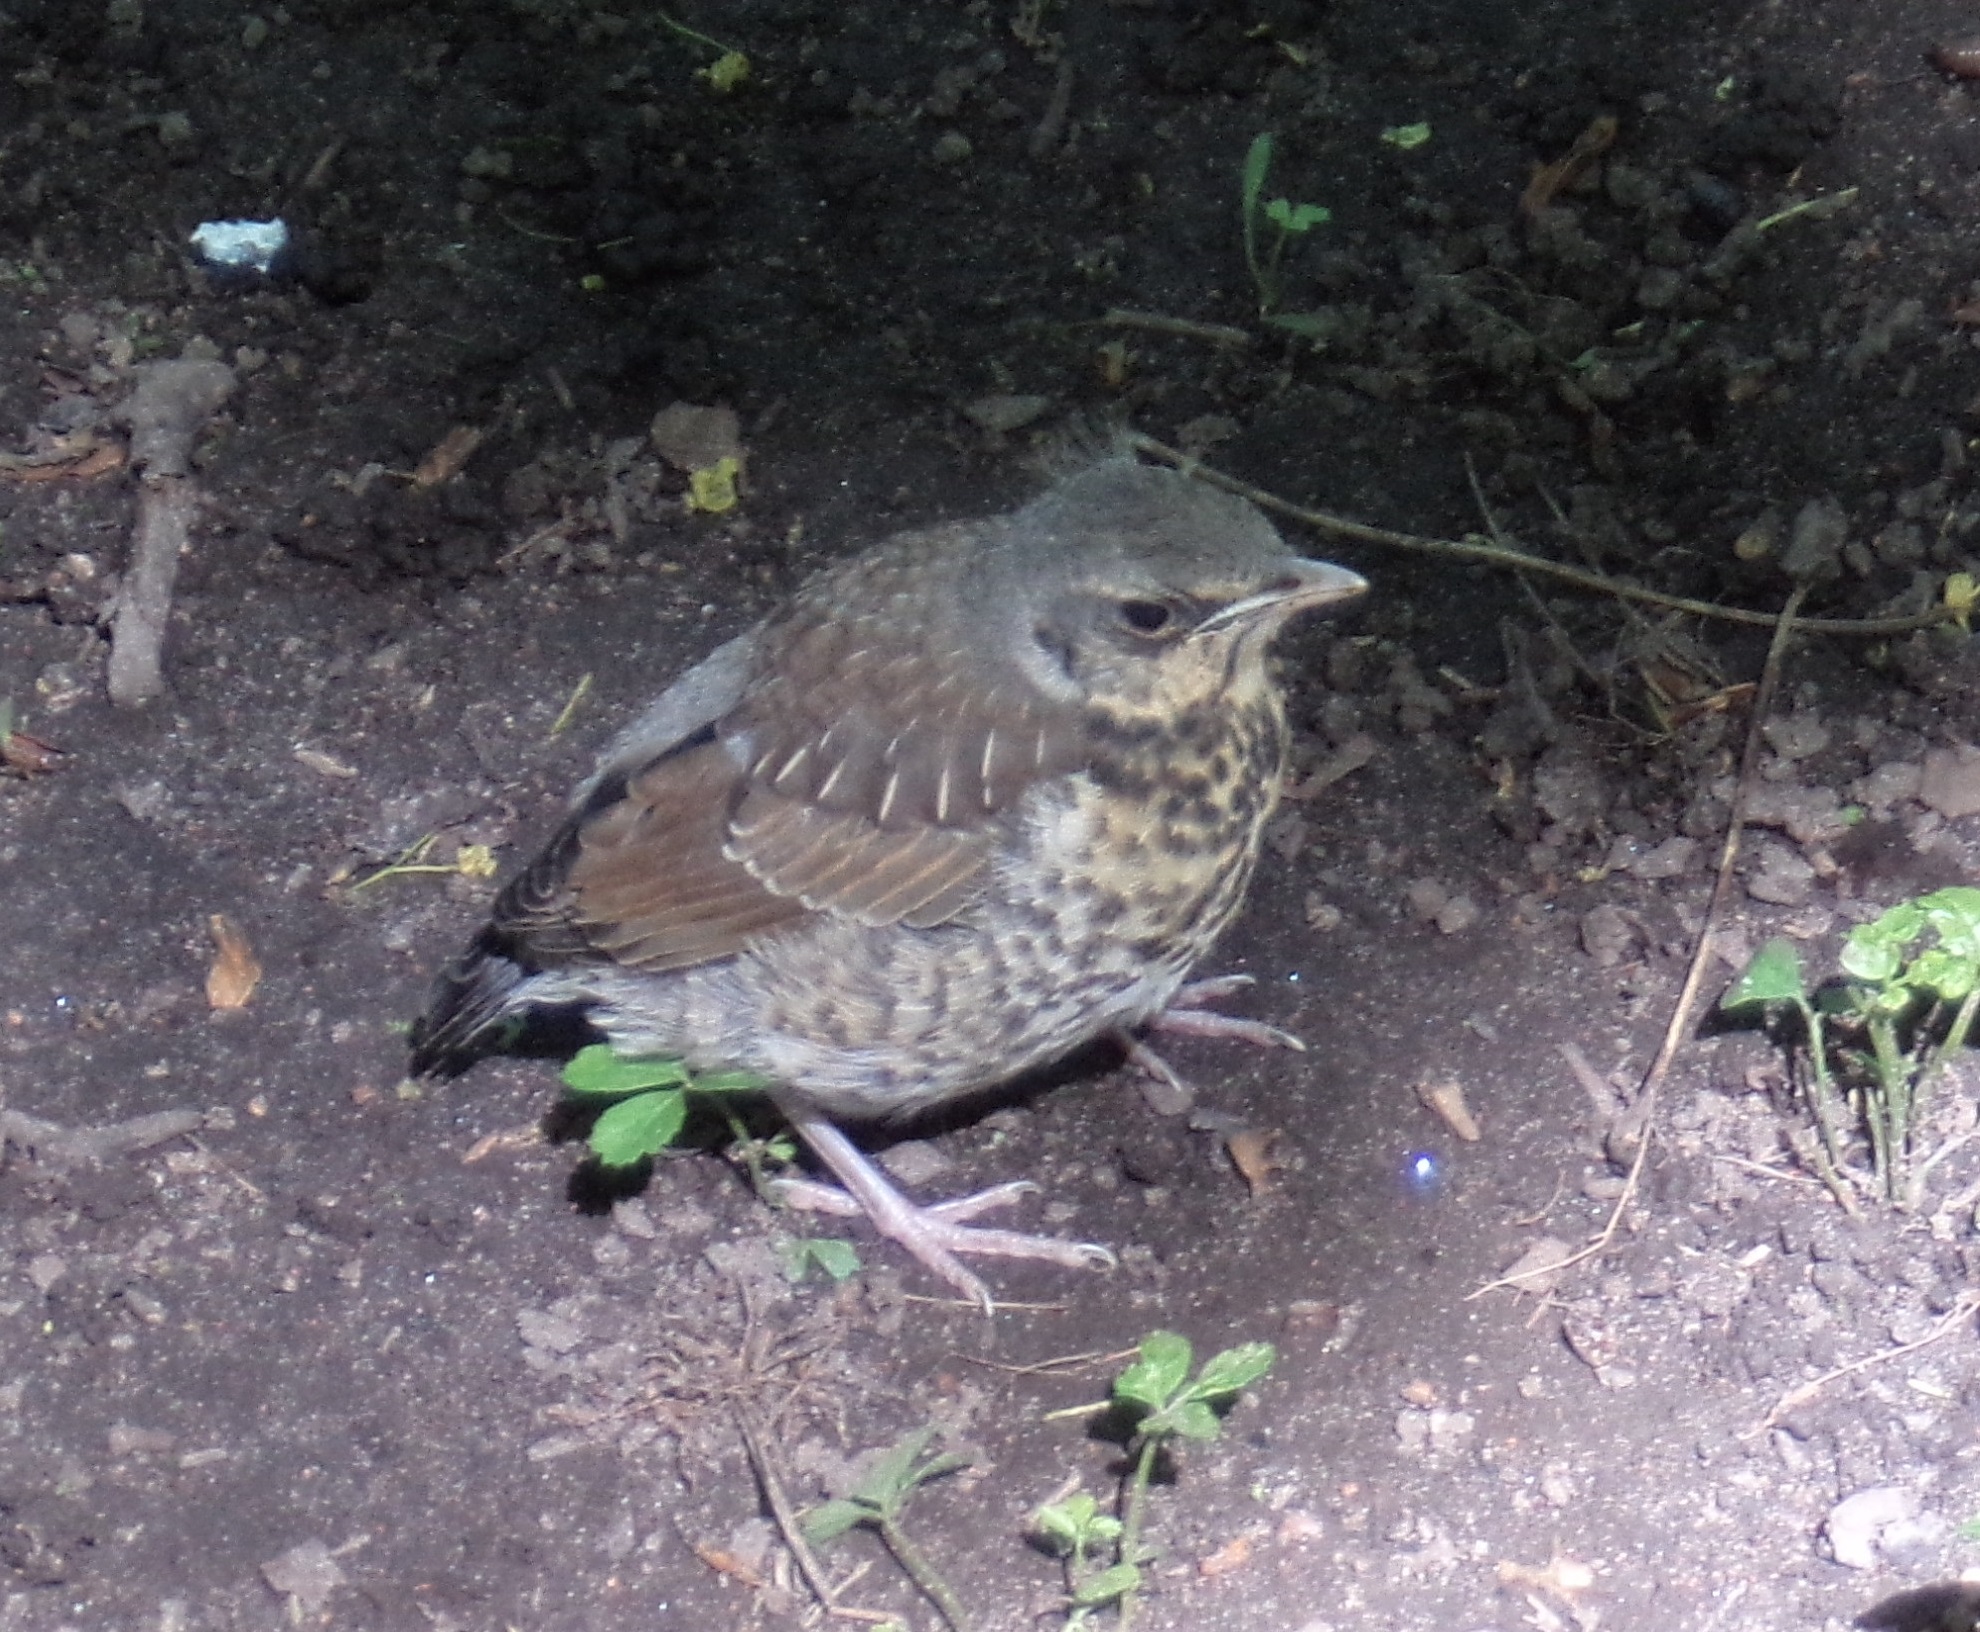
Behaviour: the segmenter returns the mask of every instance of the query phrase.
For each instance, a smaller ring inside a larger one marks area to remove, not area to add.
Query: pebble
[[[1623,910],[1610,903],[1591,908],[1580,920],[1580,938],[1584,949],[1601,967],[1611,967],[1623,961],[1634,945],[1637,935],[1635,924]]]
[[[1837,569],[1848,530],[1848,519],[1839,502],[1832,495],[1806,502],[1797,514],[1792,525],[1789,542],[1781,558],[1782,570],[1798,581],[1833,575]]]
[[[1878,766],[1851,785],[1850,794],[1852,799],[1878,813],[1887,813],[1890,807],[1917,796],[1922,784],[1923,769],[1919,764],[1904,762],[1890,762]]]
[[[1858,1491],[1837,1504],[1829,1513],[1824,1528],[1835,1562],[1858,1571],[1870,1571],[1878,1566],[1877,1541],[1885,1528],[1913,1519],[1917,1509],[1915,1497],[1899,1486],[1880,1486]]]
[[[1929,808],[1951,821],[1980,812],[1980,750],[1968,744],[1958,743],[1949,748],[1932,749],[1926,755],[1916,797]]]
[[[1813,890],[1814,869],[1805,859],[1778,842],[1763,844],[1759,851],[1759,864],[1746,880],[1747,893],[1755,900],[1771,904],[1790,906],[1803,905],[1809,898]]]

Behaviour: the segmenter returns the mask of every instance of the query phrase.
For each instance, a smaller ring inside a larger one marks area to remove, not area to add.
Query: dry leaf
[[[210,1008],[216,1011],[237,1011],[247,1004],[262,976],[262,969],[243,932],[226,915],[216,914],[209,917],[209,929],[217,950],[207,975],[206,992]]]
[[[500,1130],[484,1136],[473,1144],[462,1157],[463,1164],[475,1164],[496,1153],[518,1151],[542,1144],[544,1140],[540,1128],[533,1124],[525,1127]]]
[[[306,767],[323,776],[336,779],[348,779],[357,777],[359,773],[356,769],[318,750],[298,745],[293,751],[294,758]]]
[[[52,772],[67,753],[31,734],[17,730],[0,731],[0,765],[25,777],[37,776]]]
[[[1248,1537],[1239,1535],[1199,1562],[1197,1567],[1199,1575],[1207,1579],[1215,1579],[1241,1569],[1251,1561],[1253,1545]]]
[[[57,439],[44,451],[26,455],[0,455],[0,477],[18,482],[42,482],[68,478],[87,479],[120,469],[126,462],[126,451],[120,444],[101,442],[91,433],[77,433],[77,437]]]
[[[412,473],[412,486],[417,489],[425,489],[444,484],[458,476],[488,434],[485,429],[469,426],[459,426],[450,430],[425,456]]]
[[[1259,1130],[1247,1129],[1229,1135],[1226,1140],[1226,1148],[1234,1165],[1246,1183],[1252,1196],[1256,1197],[1272,1187],[1283,1164],[1275,1158],[1273,1149],[1280,1135],[1278,1130]]]
[[[1416,1093],[1421,1103],[1440,1117],[1457,1137],[1467,1142],[1478,1142],[1482,1136],[1481,1128],[1468,1106],[1462,1084],[1453,1077],[1417,1084]]]
[[[762,1589],[766,1584],[764,1578],[749,1565],[732,1553],[705,1543],[695,1543],[694,1548],[697,1557],[708,1567],[753,1589]]]
[[[1520,201],[1520,212],[1530,219],[1548,207],[1557,195],[1572,185],[1605,153],[1615,140],[1620,127],[1614,117],[1605,115],[1595,119],[1578,136],[1565,156],[1551,164],[1537,167]]]
[[[1594,1572],[1587,1564],[1557,1554],[1546,1565],[1537,1567],[1524,1565],[1512,1560],[1501,1560],[1497,1567],[1499,1581],[1506,1585],[1539,1590],[1571,1603],[1575,1595],[1590,1590],[1595,1582]]]

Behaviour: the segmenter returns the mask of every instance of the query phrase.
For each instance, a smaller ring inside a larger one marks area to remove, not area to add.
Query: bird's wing
[[[1077,714],[1015,674],[996,672],[973,650],[945,646],[938,633],[880,614],[793,619],[779,634],[777,657],[721,730],[744,761],[747,784],[731,825],[729,851],[772,891],[873,925],[902,922],[921,928],[945,920],[967,904],[1004,829],[1001,819],[1032,786],[1082,764],[1084,740]]]
[[[1068,771],[1080,757],[1077,721],[1051,704],[931,659],[927,650],[857,650],[857,619],[850,634],[824,619],[811,631],[824,642],[762,653],[756,676],[735,708],[639,763],[623,752],[609,760],[555,842],[505,892],[495,911],[499,930],[531,958],[548,961],[601,959],[653,973],[732,957],[763,936],[818,914],[841,914],[870,925],[927,927],[952,917],[972,899],[1004,828],[999,819],[1039,779]],[[913,633],[893,633],[904,649]]]
[[[865,566],[853,606],[830,585],[698,664],[611,747],[559,837],[497,903],[497,928],[527,955],[550,961],[603,959],[654,973],[720,960],[815,914],[840,914],[865,924],[927,927],[953,917],[973,898],[1006,827],[1003,818],[1031,787],[1084,763],[1084,733],[1077,711],[985,656],[995,645],[975,608],[930,624],[926,574],[960,558],[937,549]]]
[[[493,913],[495,931],[527,961],[538,965],[606,961],[653,973],[731,957],[767,931],[802,920],[811,910],[801,901],[769,890],[727,852],[728,823],[743,790],[740,765],[709,725],[640,766],[607,770],[536,862],[506,887]]]

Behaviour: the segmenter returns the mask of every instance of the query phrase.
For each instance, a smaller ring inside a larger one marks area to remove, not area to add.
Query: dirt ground
[[[20,728],[0,790],[0,1631],[756,1627],[939,1623],[902,1571],[863,1533],[823,1552],[843,1613],[826,1620],[792,1564],[765,1482],[798,1511],[846,1489],[861,1456],[924,1427],[971,1466],[916,1496],[905,1521],[984,1632],[1065,1624],[1062,1571],[1026,1535],[1033,1509],[1072,1488],[1113,1501],[1122,1459],[1082,1415],[1149,1331],[1279,1346],[1278,1364],[1153,1491],[1146,1631],[1837,1630],[1885,1596],[1980,1568],[1980,1350],[1973,1324],[1980,1073],[1959,1062],[1923,1138],[1943,1150],[1915,1210],[1840,1205],[1814,1173],[1774,1043],[1717,1027],[1686,1041],[1657,1102],[1653,1146],[1609,1250],[1524,1289],[1481,1289],[1526,1256],[1592,1241],[1624,1193],[1631,1114],[1700,930],[1767,628],[1665,613],[1491,567],[1287,530],[1374,581],[1365,606],[1283,643],[1301,766],[1247,913],[1208,970],[1257,976],[1243,1010],[1305,1035],[1304,1057],[1179,1044],[1197,1107],[1164,1117],[1110,1058],[893,1143],[907,1183],[935,1194],[1035,1177],[1031,1221],[1121,1250],[1110,1275],[992,1265],[1006,1308],[985,1321],[860,1227],[850,1281],[789,1280],[791,1243],[824,1227],[770,1210],[715,1145],[661,1162],[636,1195],[605,1196],[558,1118],[555,1061],[496,1060],[445,1086],[404,1083],[404,1028],[495,889],[473,846],[516,866],[627,712],[820,563],[907,525],[1004,509],[1037,489],[1034,454],[1079,425],[1118,419],[1294,501],[1421,535],[1486,532],[1622,580],[1771,615],[1801,572],[1825,618],[1917,613],[1978,558],[1980,91],[1932,61],[1973,19],[1944,0],[1737,6],[1141,0],[736,0],[677,13],[563,2],[17,0],[0,29],[0,690]],[[1946,629],[1902,638],[1799,637],[1789,652],[1706,1012],[1750,950],[1782,933],[1826,973],[1844,931],[1903,898],[1976,876],[1980,656]],[[202,509],[180,567],[158,701],[110,704],[106,632],[142,496],[115,412],[146,362],[183,356],[224,362],[235,384],[195,448]],[[734,408],[747,457],[739,505],[699,512],[648,426],[672,402]],[[1277,136],[1268,194],[1331,211],[1254,282],[1239,231],[1241,161],[1260,132]],[[187,237],[202,220],[283,215],[299,240],[286,277],[228,280],[196,265]],[[51,1133],[173,1112],[157,1139],[92,1163]],[[1476,1140],[1425,1104],[1437,1085],[1461,1087]],[[219,914],[251,949],[211,986]],[[1552,202],[1522,194],[1580,144]],[[433,835],[423,871],[371,876]]]

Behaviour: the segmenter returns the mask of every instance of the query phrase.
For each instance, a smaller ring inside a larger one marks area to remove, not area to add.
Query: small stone
[[[1612,967],[1623,961],[1633,948],[1637,938],[1636,925],[1622,909],[1612,904],[1602,904],[1585,913],[1580,922],[1580,938],[1584,949],[1601,967]]]
[[[1439,931],[1446,935],[1458,934],[1475,926],[1482,918],[1482,910],[1469,895],[1458,895],[1449,899],[1434,916],[1432,920]]]
[[[1791,577],[1799,581],[1835,575],[1848,531],[1848,519],[1839,502],[1830,495],[1807,502],[1795,516],[1788,544],[1781,558],[1782,569]]]
[[[1849,791],[1852,799],[1878,813],[1884,813],[1899,802],[1917,797],[1922,786],[1923,768],[1918,763],[1890,762],[1878,766],[1852,784]]]
[[[518,1328],[526,1345],[561,1355],[573,1349],[584,1339],[583,1329],[574,1322],[546,1311],[526,1309],[517,1315]]]
[[[1450,898],[1448,890],[1440,883],[1433,879],[1421,879],[1409,885],[1405,893],[1405,898],[1413,915],[1423,919],[1433,919],[1444,907]]]
[[[1762,727],[1762,735],[1780,758],[1791,762],[1815,755],[1830,745],[1831,734],[1827,726],[1813,713],[1803,713],[1769,720]]]
[[[331,1594],[346,1583],[346,1577],[327,1546],[318,1539],[300,1544],[261,1566],[261,1575],[275,1591],[295,1599],[303,1613],[312,1616],[321,1614]]]
[[[1338,929],[1344,920],[1344,915],[1339,907],[1329,902],[1317,891],[1308,891],[1304,903],[1305,918],[1310,928],[1323,933]]]
[[[1815,874],[1813,867],[1799,855],[1778,842],[1763,844],[1759,851],[1759,864],[1746,880],[1747,893],[1755,900],[1777,905],[1796,906],[1804,904],[1811,896]]]
[[[973,154],[973,145],[967,137],[956,131],[950,131],[943,134],[934,144],[931,155],[935,162],[942,165],[956,165],[968,160]]]
[[[1574,744],[1560,743],[1547,750],[1536,767],[1533,779],[1534,800],[1546,817],[1561,828],[1565,835],[1577,835],[1594,827],[1608,810],[1608,791],[1593,756]]]
[[[1043,416],[1051,407],[1051,398],[1041,395],[1019,394],[998,394],[977,398],[963,407],[964,416],[992,435],[1000,435],[1019,429]]]
[[[1959,742],[1950,748],[1932,749],[1926,754],[1917,797],[1929,808],[1951,821],[1980,812],[1980,748]]]
[[[1780,828],[1801,846],[1831,843],[1849,831],[1850,823],[1843,813],[1841,800],[1834,789],[1824,786],[1805,786],[1797,783],[1763,781],[1751,788],[1746,811],[1747,820],[1755,825]]]
[[[471,178],[486,180],[504,180],[512,175],[514,168],[514,156],[505,150],[476,146],[461,161],[462,173]]]
[[[621,1198],[613,1204],[612,1215],[614,1226],[623,1233],[637,1239],[650,1241],[658,1238],[661,1232],[643,1200],[637,1197]]]
[[[1672,268],[1657,266],[1648,268],[1640,279],[1636,293],[1637,304],[1648,311],[1665,311],[1674,306],[1683,295],[1687,281],[1682,273]]]
[[[1647,851],[1632,858],[1626,865],[1626,869],[1637,878],[1649,881],[1657,881],[1682,876],[1692,868],[1699,849],[1697,840],[1684,836],[1673,836]]]
[[[1913,1518],[1918,1508],[1914,1496],[1899,1486],[1881,1486],[1858,1491],[1837,1504],[1828,1515],[1824,1528],[1832,1556],[1839,1565],[1866,1572],[1878,1567],[1877,1544],[1884,1529]]]
[[[173,111],[160,116],[157,125],[157,132],[160,143],[170,155],[182,155],[190,151],[196,140],[193,124],[188,115],[181,111]]]
[[[914,1140],[895,1144],[882,1153],[879,1159],[882,1167],[895,1179],[912,1189],[939,1181],[954,1170],[955,1162],[932,1141]]]

